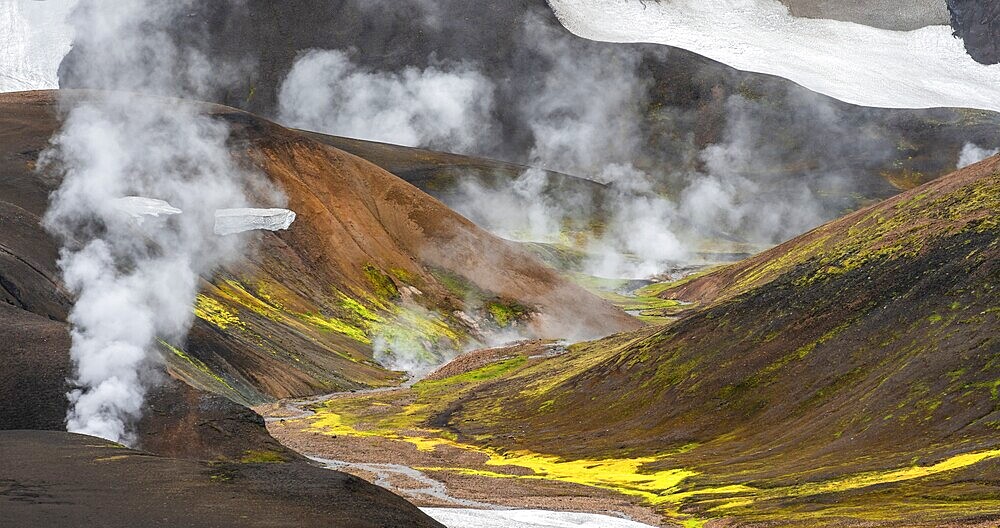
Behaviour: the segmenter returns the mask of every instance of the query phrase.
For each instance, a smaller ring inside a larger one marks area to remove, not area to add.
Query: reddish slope
[[[477,314],[454,284],[500,302],[521,305],[537,313],[530,328],[539,336],[561,336],[569,328],[596,335],[635,327],[637,323],[621,311],[564,280],[520,248],[484,232],[416,188],[368,162],[251,115],[221,107],[205,107],[232,125],[234,155],[259,167],[287,190],[291,206],[300,215],[290,231],[261,235],[257,249],[242,264],[206,278],[200,316],[187,343],[177,343],[176,355],[164,350],[176,375],[195,385],[245,402],[391,383],[399,377],[371,360],[369,315],[390,322],[403,302],[438,315],[416,320],[441,334],[459,340],[473,331],[452,312],[462,309]],[[35,173],[33,163],[58,125],[55,113],[55,91],[0,95],[0,293],[0,298],[18,312],[7,328],[15,344],[30,333],[51,348],[47,366],[29,370],[54,373],[64,365],[65,317],[71,303],[59,284],[56,243],[39,227],[49,193],[59,182]],[[21,383],[24,369],[5,377],[4,388]],[[219,324],[220,309],[239,322]],[[65,387],[52,388],[53,401],[60,399]],[[21,352],[3,351],[3,357],[20,357]],[[441,271],[452,279],[442,284]]]

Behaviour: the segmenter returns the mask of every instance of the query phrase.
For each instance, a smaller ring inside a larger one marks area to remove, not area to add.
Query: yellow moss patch
[[[684,480],[698,473],[688,470],[676,469],[648,472],[643,469],[645,465],[658,461],[659,457],[566,460],[553,456],[526,451],[513,451],[501,453],[494,450],[439,437],[406,435],[384,431],[361,431],[345,423],[342,416],[331,411],[321,410],[312,421],[310,429],[331,435],[361,437],[377,437],[410,443],[419,450],[431,452],[441,445],[486,455],[486,466],[505,467],[512,466],[529,469],[534,473],[527,475],[515,475],[507,473],[465,468],[439,467],[416,468],[427,471],[445,471],[496,478],[515,478],[548,480],[573,483],[616,491],[625,494],[640,497],[654,504],[665,502],[673,490]],[[424,430],[431,436],[438,431]]]
[[[744,495],[714,507],[711,511],[723,511],[752,506],[757,501],[795,497],[804,497],[822,494],[840,493],[878,485],[894,483],[922,478],[941,473],[965,468],[978,463],[1000,457],[1000,449],[961,454],[928,466],[915,466],[891,470],[866,472],[825,481],[805,483],[800,485],[763,489],[740,485],[714,489],[698,490],[676,494],[668,499],[674,502],[681,502],[695,495],[702,495],[721,491]]]
[[[995,450],[967,453],[954,456],[929,466],[916,466],[893,470],[863,473],[825,482],[811,483],[785,488],[779,488],[767,494],[776,494],[780,496],[805,496],[826,493],[842,492],[871,486],[921,478],[948,471],[961,469],[988,460],[1000,457],[1000,449]]]
[[[464,468],[428,467],[418,469],[428,471],[445,471],[499,478],[536,479],[572,483],[611,490],[624,494],[640,497],[654,505],[669,501],[670,494],[681,482],[698,473],[680,468],[646,473],[642,467],[659,459],[653,457],[614,459],[598,459],[564,460],[557,457],[525,451],[508,452],[503,454],[478,448],[473,449],[490,457],[484,464],[491,466],[513,466],[533,470],[533,475],[513,475],[504,473]],[[472,446],[457,445],[457,447],[467,448]]]
[[[239,462],[248,464],[253,463],[283,463],[287,461],[282,454],[274,451],[266,450],[248,450],[244,452],[244,455]]]
[[[214,299],[205,295],[199,294],[196,299],[196,303],[194,308],[194,312],[197,317],[223,330],[227,329],[231,326],[245,327],[245,325],[238,317],[237,313],[228,309],[225,305]]]
[[[325,317],[317,314],[298,314],[298,317],[305,322],[321,329],[339,333],[364,344],[371,345],[371,340],[366,334],[364,330],[337,319]]]

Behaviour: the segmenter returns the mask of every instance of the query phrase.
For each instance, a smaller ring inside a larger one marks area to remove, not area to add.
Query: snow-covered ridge
[[[66,22],[66,16],[75,5],[77,0],[0,0],[0,92],[58,88],[57,70],[62,58],[69,52],[73,37],[73,30]]]
[[[962,41],[953,37],[950,26],[930,26],[907,32],[886,30],[848,22],[792,17],[785,6],[775,0],[547,0],[561,22],[573,34],[589,39],[610,42],[643,42],[664,44],[685,49],[742,70],[781,76],[812,90],[856,105],[895,108],[963,107],[1000,111],[1000,65],[985,66],[976,62],[966,53]]]

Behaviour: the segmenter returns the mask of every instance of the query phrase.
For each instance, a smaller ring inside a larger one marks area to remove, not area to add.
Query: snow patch
[[[131,196],[115,199],[113,204],[116,209],[134,218],[140,218],[144,216],[149,216],[158,217],[161,215],[173,215],[182,213],[182,211],[172,206],[167,201],[143,197]]]
[[[73,30],[66,22],[67,15],[76,4],[76,0],[0,0],[0,92],[12,92],[16,91],[58,88],[58,67],[63,57],[69,52],[73,38]]]
[[[981,65],[966,53],[962,41],[953,37],[950,26],[938,25],[905,32],[886,30],[849,22],[791,17],[787,7],[775,0],[681,0],[659,1],[621,0],[547,0],[563,25],[577,36],[599,41],[657,43],[685,49],[742,70],[780,76],[791,80],[809,89],[856,105],[895,108],[963,107],[1000,111],[1000,65]]]
[[[487,510],[448,508],[421,508],[424,512],[448,528],[654,528],[649,525],[625,519],[603,515],[571,512],[561,512],[542,510]]]
[[[215,212],[215,225],[214,230],[215,234],[222,236],[254,230],[278,231],[287,229],[295,220],[297,214],[287,209],[276,208],[262,209],[240,208],[220,209]]]

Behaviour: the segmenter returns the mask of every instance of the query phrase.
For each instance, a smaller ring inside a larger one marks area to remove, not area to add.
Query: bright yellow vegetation
[[[266,450],[247,450],[241,458],[239,462],[248,464],[253,463],[283,463],[287,461],[282,454],[274,451]]]
[[[605,489],[640,498],[662,508],[664,512],[685,526],[700,526],[703,520],[689,518],[679,513],[679,507],[694,498],[719,497],[709,501],[717,503],[709,510],[715,516],[725,515],[732,510],[751,506],[758,501],[845,492],[873,486],[923,478],[949,471],[957,470],[1000,457],[1000,449],[960,454],[929,465],[859,473],[830,480],[772,488],[759,488],[746,484],[739,484],[687,489],[686,480],[700,474],[695,470],[680,468],[653,471],[648,469],[649,464],[666,460],[672,453],[656,456],[631,458],[566,460],[558,457],[522,450],[500,452],[491,448],[462,443],[438,435],[442,432],[430,429],[415,429],[408,434],[383,429],[366,431],[357,429],[345,423],[343,416],[326,409],[320,409],[309,428],[329,435],[363,437],[377,437],[410,443],[419,450],[430,452],[443,445],[484,455],[483,465],[498,469],[435,466],[414,468],[425,472],[447,472],[491,478],[541,480],[564,482]],[[504,470],[505,466],[532,470],[528,475]]]
[[[245,325],[238,317],[236,311],[231,311],[224,305],[215,299],[201,294],[196,297],[196,304],[194,310],[195,315],[199,318],[223,330],[233,326],[245,327]]]
[[[334,436],[378,437],[410,443],[422,451],[432,451],[441,445],[482,454],[486,457],[485,465],[501,468],[513,466],[533,470],[531,475],[518,475],[496,471],[451,467],[432,467],[416,468],[425,471],[445,471],[498,478],[538,479],[573,483],[607,489],[629,495],[638,496],[654,504],[664,502],[669,491],[674,490],[684,479],[697,474],[692,471],[677,469],[646,472],[642,466],[660,460],[656,457],[588,460],[565,460],[558,457],[524,451],[508,451],[502,453],[491,449],[463,443],[440,437],[410,435],[380,431],[362,431],[345,424],[342,416],[328,410],[319,410],[310,428]],[[433,430],[421,430],[430,435],[438,434]]]

